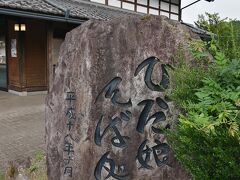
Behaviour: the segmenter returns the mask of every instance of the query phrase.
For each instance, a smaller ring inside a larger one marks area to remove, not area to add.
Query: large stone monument
[[[46,133],[48,174],[49,180],[67,179],[82,180],[106,179],[133,180],[151,180],[169,179],[180,180],[189,179],[187,174],[175,159],[163,133],[163,129],[171,128],[176,118],[176,111],[173,105],[165,96],[165,92],[169,85],[169,68],[177,63],[176,55],[180,46],[184,49],[187,41],[191,36],[188,30],[178,22],[163,17],[153,16],[132,17],[111,21],[88,21],[68,34],[61,48],[59,61],[47,100],[46,117]],[[183,50],[186,56],[190,52]]]

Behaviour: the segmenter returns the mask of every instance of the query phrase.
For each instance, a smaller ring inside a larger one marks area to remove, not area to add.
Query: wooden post
[[[52,84],[54,75],[53,68],[53,26],[49,21],[47,28],[47,69],[48,85],[48,92],[50,89],[50,85]]]

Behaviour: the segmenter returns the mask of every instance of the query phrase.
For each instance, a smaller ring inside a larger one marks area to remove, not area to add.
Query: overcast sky
[[[204,0],[201,0],[201,1],[183,10],[183,16],[182,18],[184,22],[192,23],[197,20],[198,16],[198,14],[203,14],[206,12],[213,13],[215,12],[220,14],[220,17],[224,18],[227,17],[240,20],[240,0],[215,0],[214,2],[210,2],[210,3]],[[196,0],[182,0],[182,7],[183,7],[195,1]]]

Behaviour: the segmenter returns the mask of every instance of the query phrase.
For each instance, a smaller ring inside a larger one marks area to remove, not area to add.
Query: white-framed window
[[[173,14],[171,14],[170,17],[170,19],[175,20],[179,20],[179,15]]]
[[[139,12],[147,14],[147,9],[148,11],[147,7],[142,7],[144,6],[137,5],[137,12]]]
[[[166,2],[161,1],[160,9],[165,11],[169,11],[170,8],[170,4]]]
[[[171,12],[178,14],[179,12],[179,6],[171,4]]]
[[[170,18],[170,13],[169,12],[161,11],[160,10],[160,15],[166,16],[166,17]]]
[[[171,19],[178,20],[180,15],[180,11],[179,13],[180,7],[180,0],[89,0],[96,3],[105,4],[109,6],[111,6],[125,9],[142,13],[156,15],[162,15],[166,16]]]
[[[121,7],[121,1],[119,0],[108,0],[108,5],[111,6],[117,7]]]
[[[159,10],[154,9],[150,8],[149,9],[149,14],[155,15],[159,15]]]
[[[125,9],[126,9],[134,11],[135,9],[135,5],[131,3],[123,2],[122,3],[122,8]]]

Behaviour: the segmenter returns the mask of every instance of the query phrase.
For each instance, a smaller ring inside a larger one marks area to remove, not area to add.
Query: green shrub
[[[179,122],[175,130],[167,132],[168,140],[177,158],[191,174],[193,179],[216,180],[220,179],[223,180],[240,179],[240,131],[239,133],[240,122],[240,60],[230,60],[222,53],[216,51],[215,62],[207,68],[200,66],[181,65],[171,72],[171,86],[172,90],[170,96],[177,104],[181,108],[182,112],[179,118]]]
[[[0,170],[0,180],[4,180],[4,175]]]
[[[169,69],[170,77],[170,85],[171,87],[169,88],[170,92],[168,92],[167,96],[177,104],[179,108],[183,108],[184,109],[186,104],[190,102],[198,100],[197,99],[195,95],[195,93],[198,88],[202,87],[203,83],[202,80],[210,76],[211,72],[208,68],[207,69],[206,63],[208,60],[208,65],[210,64],[209,59],[209,53],[206,52],[206,48],[204,47],[207,45],[200,40],[191,40],[189,44],[189,47],[192,54],[195,59],[193,61],[187,62],[184,58],[183,53],[180,48],[178,55],[174,58],[178,59],[179,64],[175,68],[171,69]]]
[[[202,79],[207,77],[208,76],[208,72],[207,71],[200,68],[192,67],[190,65],[184,64],[182,65],[176,69],[170,71],[171,90],[173,90],[169,95],[172,100],[180,107],[184,108],[186,104],[190,101],[196,101],[197,97],[195,96],[195,92],[197,88],[201,87],[203,83]]]
[[[240,162],[239,141],[235,138],[227,133],[224,126],[220,126],[215,129],[215,133],[207,133],[196,128],[189,123],[190,120],[182,118],[180,124],[178,128],[177,133],[168,133],[168,140],[174,150],[175,154],[177,158],[183,165],[192,175],[193,179],[200,180],[231,180],[240,179],[240,175],[239,164]],[[199,117],[198,121],[202,121],[203,117]]]

